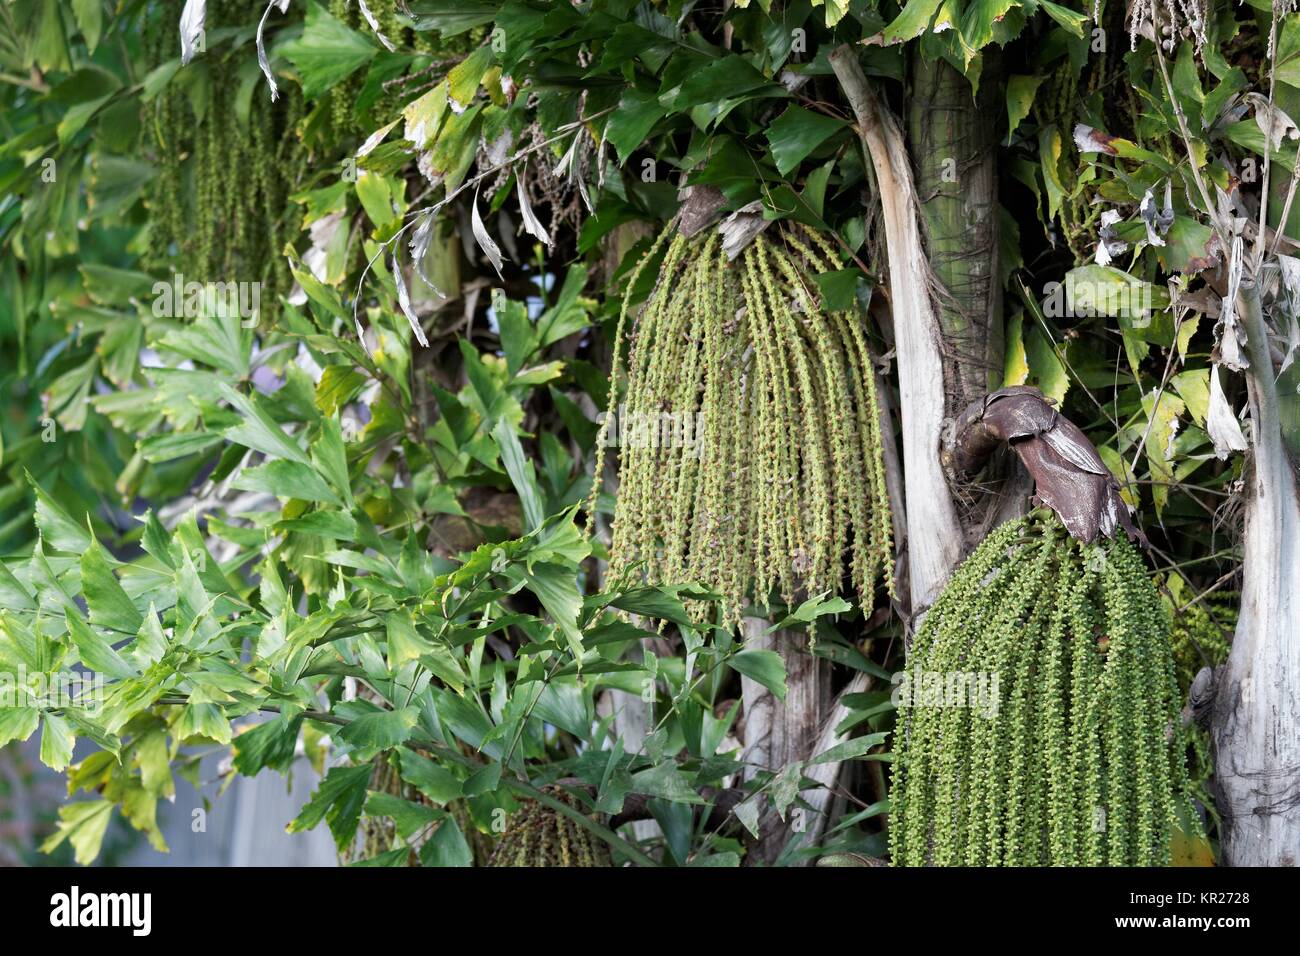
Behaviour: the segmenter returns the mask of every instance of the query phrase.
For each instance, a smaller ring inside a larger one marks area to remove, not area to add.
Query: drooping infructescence
[[[302,185],[310,164],[300,125],[308,108],[296,84],[286,84],[277,103],[251,81],[257,75],[246,47],[220,41],[227,32],[255,27],[267,4],[258,0],[240,0],[209,6],[206,24],[210,45],[155,96],[145,98],[142,108],[142,148],[159,172],[150,182],[147,199],[150,216],[148,264],[157,271],[178,271],[188,282],[257,284],[260,319],[270,322],[279,314],[280,297],[289,294],[294,282],[284,247],[298,238],[304,207],[290,198]],[[180,42],[173,20],[151,16],[146,19],[145,57],[149,67],[163,67],[178,54]],[[235,82],[242,65],[249,81]]]
[[[528,800],[512,817],[509,825],[488,862],[492,867],[612,867],[609,850],[604,841],[571,818],[537,801]],[[578,801],[560,786],[545,787],[544,793],[578,810],[583,810]]]
[[[800,595],[839,591],[845,576],[868,604],[878,579],[893,587],[891,525],[881,453],[880,416],[864,319],[860,308],[826,309],[816,276],[839,269],[837,256],[822,237],[799,226],[760,235],[731,262],[714,232],[691,239],[665,233],[628,282],[633,291],[642,270],[662,252],[657,282],[631,326],[627,354],[616,354],[610,395],[624,395],[603,423],[600,444],[619,447],[620,473],[609,573],[612,580],[637,565],[651,583],[697,582],[723,595],[726,623],[735,623],[748,601],[765,608],[776,594],[788,605]],[[616,339],[622,345],[632,292],[628,293]]]
[[[1071,538],[1056,517],[1044,509],[995,529],[957,571],[921,625],[909,662],[907,690],[899,706],[891,796],[891,850],[895,865],[1168,865],[1173,835],[1186,794],[1185,737],[1179,718],[1179,694],[1167,617],[1139,554],[1123,535],[1087,546]],[[951,692],[978,689],[977,699]]]

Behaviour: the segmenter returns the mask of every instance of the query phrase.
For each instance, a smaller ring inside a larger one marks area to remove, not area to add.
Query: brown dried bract
[[[1120,494],[1120,487],[1084,433],[1059,413],[1035,387],[1015,386],[996,391],[969,405],[958,420],[952,440],[944,451],[945,466],[956,481],[969,481],[981,471],[996,448],[1004,442],[1015,451],[1036,483],[1036,501],[1054,510],[1073,537],[1091,544],[1100,534],[1112,538],[1120,527],[1132,538],[1146,545],[1146,538],[1135,525]]]
[[[1119,156],[1119,150],[1112,144],[1120,138],[1083,124],[1077,124],[1074,129],[1073,134],[1076,146],[1082,153],[1101,153],[1112,156]]]

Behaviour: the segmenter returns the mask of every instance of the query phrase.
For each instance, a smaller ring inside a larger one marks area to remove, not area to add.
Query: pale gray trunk
[[[807,635],[790,631],[766,632],[771,623],[762,618],[745,618],[741,626],[747,650],[772,650],[780,655],[785,665],[787,693],[783,702],[763,685],[743,676],[741,681],[744,721],[742,758],[746,765],[749,779],[762,769],[777,774],[792,764],[806,761],[813,756],[825,715],[830,709],[830,663],[807,652]],[[756,865],[770,865],[775,862],[790,838],[805,838],[809,829],[808,813],[801,808],[794,808],[783,822],[770,801],[765,802],[759,823],[760,835],[749,852],[747,862]]]
[[[1212,727],[1219,806],[1224,819],[1223,860],[1231,866],[1294,866],[1300,859],[1300,511],[1295,472],[1285,450],[1271,356],[1258,290],[1242,290],[1239,299],[1251,368],[1247,372],[1252,430],[1252,457],[1247,478],[1240,614],[1229,658],[1218,675]]]
[[[907,520],[907,559],[911,609],[914,615],[931,606],[952,570],[962,558],[964,537],[956,508],[939,457],[948,401],[945,391],[942,334],[932,290],[930,270],[918,221],[917,200],[907,146],[897,120],[878,100],[863,73],[854,48],[846,45],[831,53],[830,62],[853,111],[865,152],[874,169],[884,222],[888,263],[888,289],[892,311],[900,397]]]
[[[771,865],[787,850],[818,845],[827,829],[836,786],[845,765],[840,760],[808,765],[809,761],[848,738],[836,730],[852,713],[843,702],[848,695],[865,693],[873,683],[868,675],[860,672],[832,699],[830,664],[807,652],[807,636],[794,631],[765,634],[767,621],[748,617],[743,623],[746,648],[773,650],[781,655],[787,669],[787,696],[783,703],[758,682],[742,677],[742,699],[744,707],[743,758],[748,767],[747,778],[752,778],[760,768],[776,773],[798,762],[801,775],[816,784],[800,792],[800,799],[808,806],[791,808],[784,822],[768,801],[760,818],[760,836],[750,853],[749,863]],[[806,858],[799,865],[809,865],[814,861]]]

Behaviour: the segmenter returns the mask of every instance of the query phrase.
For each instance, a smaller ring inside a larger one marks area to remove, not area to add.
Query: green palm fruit
[[[893,590],[892,531],[881,451],[881,417],[863,316],[856,306],[838,312],[825,306],[816,277],[839,268],[837,255],[820,234],[795,226],[760,235],[731,262],[715,232],[690,239],[665,232],[637,268],[627,288],[634,289],[641,271],[662,254],[656,285],[637,315],[631,315],[631,291],[621,313],[616,341],[630,343],[616,352],[610,394],[624,396],[603,423],[598,447],[619,446],[620,476],[610,561],[611,578],[636,570],[652,583],[698,582],[723,595],[724,624],[735,624],[750,601],[766,608],[775,592],[788,605],[801,593],[839,592],[845,577],[868,604],[880,578]]]
[[[1186,734],[1178,717],[1181,703],[1167,616],[1135,547],[1123,536],[1087,546],[1071,538],[1055,515],[1043,509],[997,528],[956,571],[919,629],[900,694],[891,795],[890,847],[894,865],[1167,865],[1180,810],[1187,808]]]
[[[509,825],[488,862],[489,867],[608,867],[612,865],[608,848],[603,841],[571,818],[539,802],[529,800],[512,816]],[[577,800],[560,786],[549,786],[543,792],[575,809],[583,810]]]

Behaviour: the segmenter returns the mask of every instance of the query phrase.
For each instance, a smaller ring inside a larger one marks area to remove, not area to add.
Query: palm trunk
[[[779,773],[790,764],[812,758],[824,716],[830,708],[830,664],[808,653],[805,634],[782,631],[765,633],[770,622],[760,618],[745,618],[742,625],[746,649],[773,650],[782,656],[786,670],[787,697],[782,702],[758,682],[745,678],[741,681],[745,721],[743,739],[743,759],[751,776],[759,769]],[[807,820],[802,809],[795,809],[790,820],[782,820],[769,799],[765,804],[759,820],[759,834],[746,857],[749,865],[772,865],[789,843],[807,832]]]
[[[908,140],[915,167],[915,178],[924,242],[937,287],[937,320],[941,335],[947,416],[952,417],[1001,384],[1003,349],[1002,296],[998,270],[999,224],[996,160],[998,109],[994,54],[988,50],[979,97],[974,96],[969,80],[945,61],[914,57],[908,112]]]
[[[1001,386],[1004,355],[1003,301],[1000,272],[1000,210],[996,157],[1005,91],[996,47],[985,50],[978,96],[965,76],[942,59],[928,60],[918,54],[913,57],[908,112],[908,143],[914,166],[923,242],[933,279],[940,360],[943,371],[945,420],[954,421],[968,406]],[[1023,513],[1032,485],[1013,457],[1000,449],[983,471],[981,485],[987,494],[958,503],[958,520],[964,534],[962,557],[974,549],[992,528]]]
[[[861,68],[854,48],[845,44],[833,52],[829,60],[854,113],[864,150],[874,169],[884,220],[901,409],[903,457],[906,471],[907,557],[911,612],[915,616],[933,603],[950,572],[961,561],[963,537],[957,511],[940,462],[939,455],[947,404],[942,359],[943,336],[932,291],[933,276],[927,260],[918,219],[918,200],[903,134],[896,120],[878,101]]]
[[[993,499],[979,509],[957,506],[941,461],[941,445],[951,420],[970,402],[997,387],[1002,358],[1001,295],[997,264],[999,210],[994,146],[997,117],[997,77],[987,77],[978,101],[965,77],[944,62],[915,62],[908,145],[897,122],[867,82],[853,48],[845,45],[831,54],[831,65],[854,113],[865,152],[875,172],[884,220],[901,408],[907,521],[906,532],[910,609],[914,624],[934,600],[950,574],[995,517],[1006,517],[1002,502]]]
[[[1252,427],[1252,459],[1247,481],[1240,612],[1229,658],[1217,677],[1212,729],[1218,801],[1223,818],[1223,860],[1231,866],[1292,866],[1300,862],[1300,498],[1297,494],[1297,476],[1285,449],[1277,391],[1258,289],[1242,289],[1239,300],[1250,365],[1247,376]]]
[[[1295,468],[1283,425],[1289,399],[1277,386],[1258,289],[1248,288],[1239,294],[1239,309],[1248,340],[1246,347],[1251,366],[1247,373],[1252,455],[1247,479],[1239,617],[1228,661],[1216,673],[1211,729],[1214,748],[1216,801],[1223,819],[1222,857],[1229,866],[1300,864],[1300,689],[1300,505]],[[1300,203],[1292,202],[1286,222],[1281,221],[1294,182],[1275,164],[1269,182],[1269,225],[1292,237],[1300,234]],[[1278,106],[1292,115],[1300,105],[1300,94],[1281,83],[1275,90]]]

